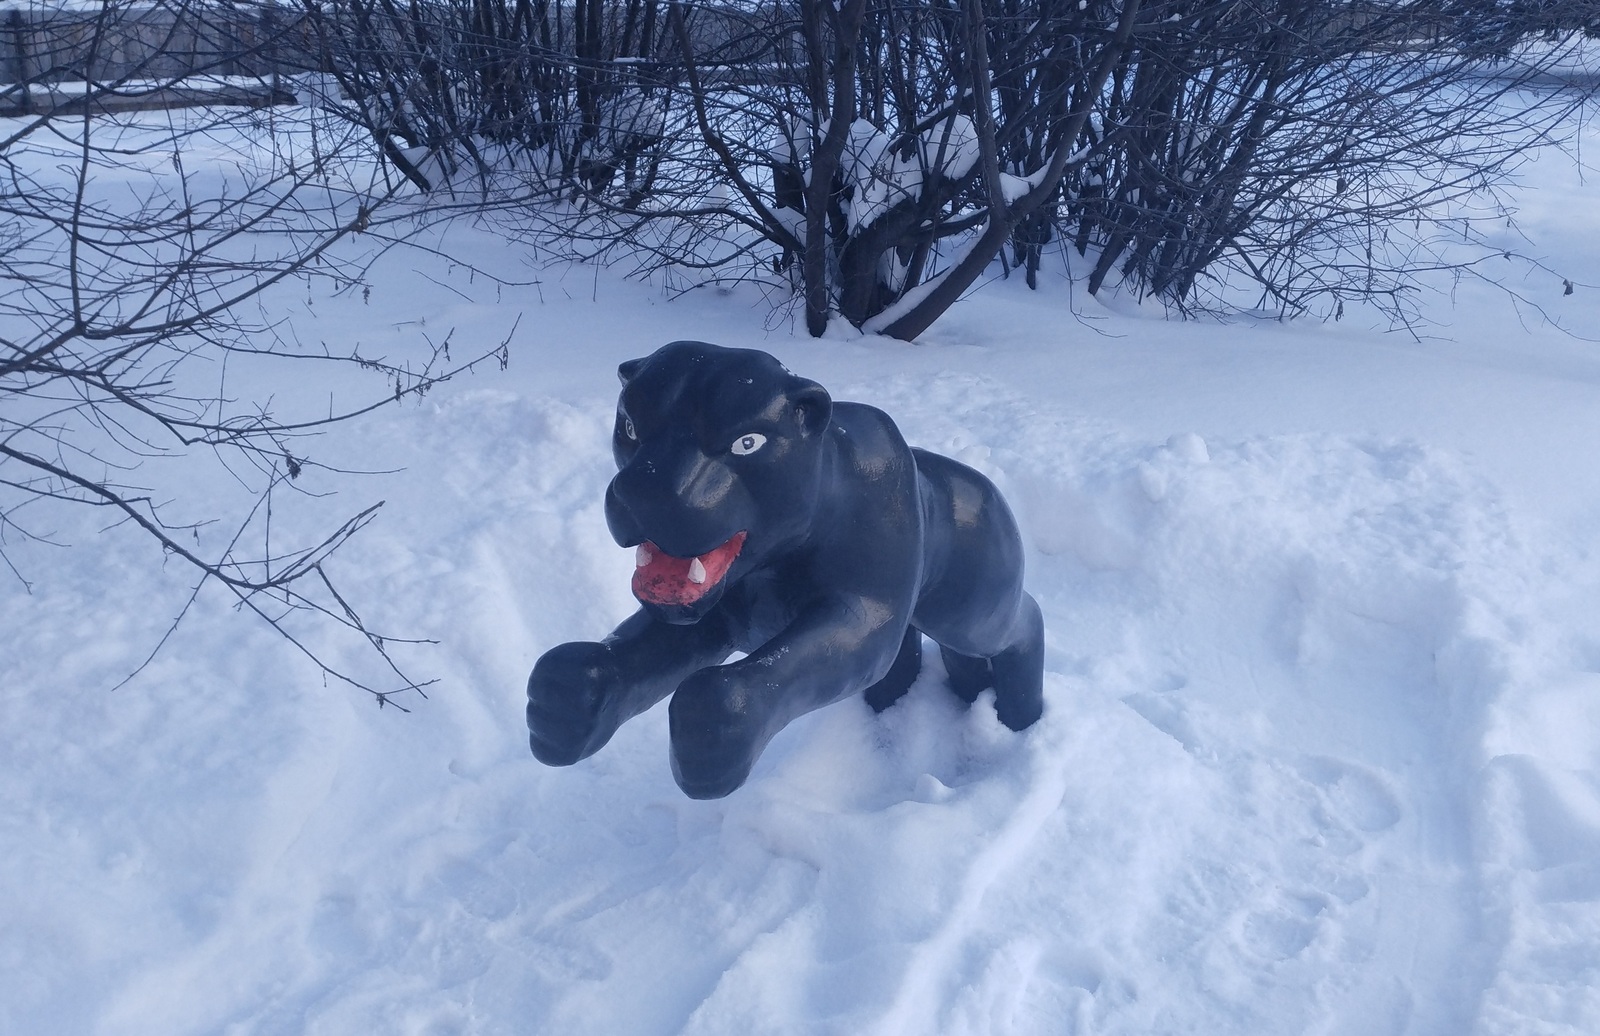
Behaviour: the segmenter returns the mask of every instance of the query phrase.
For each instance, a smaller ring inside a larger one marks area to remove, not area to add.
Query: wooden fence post
[[[280,91],[279,55],[278,38],[279,30],[276,4],[268,3],[261,6],[259,13],[259,19],[261,46],[260,60],[270,74],[270,89],[274,98]]]
[[[11,30],[16,70],[16,81],[20,86],[20,96],[19,100],[20,114],[26,115],[31,114],[31,101],[28,81],[29,77],[29,57],[25,23],[23,14],[20,8],[12,8],[8,15],[8,25]]]

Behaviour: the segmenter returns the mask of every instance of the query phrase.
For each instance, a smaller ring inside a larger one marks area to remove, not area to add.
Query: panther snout
[[[660,605],[690,605],[701,599],[721,582],[737,558],[744,544],[747,534],[741,531],[722,544],[705,553],[689,558],[680,558],[668,554],[648,539],[637,546],[636,567],[632,583],[633,594],[642,602]]]

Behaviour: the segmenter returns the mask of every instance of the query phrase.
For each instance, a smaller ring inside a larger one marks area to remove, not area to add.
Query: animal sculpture
[[[1036,722],[1042,711],[1043,621],[1037,602],[1023,589],[1024,550],[1015,519],[991,480],[963,463],[908,445],[888,415],[869,405],[833,400],[823,386],[793,374],[768,353],[680,340],[618,367],[622,385],[612,443],[618,471],[605,494],[605,514],[613,538],[637,554],[631,588],[641,607],[602,641],[559,644],[538,659],[527,685],[527,721],[533,755],[548,765],[569,765],[599,750],[623,723],[668,696],[672,770],[682,790],[695,799],[723,797],[743,784],[761,751],[784,726],[802,714],[859,693],[880,712],[905,694],[919,672],[923,635],[937,643],[954,693],[970,703],[992,685],[997,718],[1014,731]]]

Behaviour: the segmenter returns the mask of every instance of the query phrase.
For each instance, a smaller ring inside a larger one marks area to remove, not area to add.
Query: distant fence
[[[0,116],[24,116],[89,108],[94,111],[146,110],[215,105],[259,106],[294,103],[294,95],[277,87],[277,76],[321,68],[320,47],[304,14],[270,3],[225,5],[158,1],[137,6],[104,4],[95,9],[37,7],[0,9]],[[219,82],[215,77],[256,77],[261,83]]]
[[[266,76],[321,68],[319,46],[304,13],[270,3],[215,5],[189,2],[166,4],[157,2],[146,6],[105,5],[97,9],[47,8],[0,8],[0,84],[77,82],[118,83],[130,80],[171,80],[195,75]]]
[[[0,86],[25,82],[81,82],[116,83],[131,79],[171,80],[194,75],[253,76],[332,70],[315,19],[301,8],[269,0],[230,2],[223,0],[151,0],[147,3],[103,4],[95,8],[35,6],[10,8],[0,0]],[[752,30],[751,11],[734,5],[691,2],[688,6],[689,30],[702,61],[721,66],[761,60],[774,43]],[[405,17],[419,17],[429,25],[432,44],[448,47],[459,30],[445,6],[426,2],[398,8]],[[562,1],[555,25],[558,35],[541,45],[569,54],[576,18],[570,2]],[[366,30],[401,48],[415,44],[395,38],[400,30],[376,16]],[[321,31],[330,31],[327,13],[323,13]],[[334,13],[333,19],[349,17],[348,13]]]
[[[335,63],[348,63],[358,40],[403,52],[417,47],[408,27],[374,19],[359,33],[335,29],[326,10],[316,18],[301,8],[272,0],[151,0],[80,8],[44,5],[6,6],[0,1],[0,116],[35,114],[88,104],[96,110],[150,109],[207,104],[292,104],[293,97],[277,88],[277,77],[306,72],[331,72]],[[689,29],[706,73],[761,78],[768,74],[775,40],[750,30],[750,10],[715,2],[690,4]],[[420,17],[429,27],[427,48],[451,49],[461,31],[443,5],[425,2],[399,7],[405,17]],[[553,49],[557,63],[572,52],[575,18],[568,0],[554,4],[556,36],[540,46]],[[249,77],[263,81],[261,85],[232,82],[225,87],[200,85],[207,77]],[[96,84],[92,100],[85,101],[84,83]]]

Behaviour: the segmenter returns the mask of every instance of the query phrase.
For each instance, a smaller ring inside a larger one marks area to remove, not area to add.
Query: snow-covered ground
[[[441,260],[391,252],[366,299],[301,284],[273,301],[304,336],[394,349],[452,329],[460,350],[512,338],[510,360],[310,443],[312,460],[398,472],[337,481],[342,492],[283,519],[290,537],[385,498],[380,517],[329,566],[375,627],[439,641],[404,653],[408,666],[441,681],[406,714],[324,681],[286,642],[207,594],[147,669],[118,691],[187,600],[190,575],[135,532],[64,512],[53,527],[72,548],[7,545],[35,586],[0,577],[0,1033],[433,1033],[1516,1034],[1600,1032],[1600,380],[1600,187],[1561,152],[1530,165],[1518,194],[1522,228],[1553,273],[1489,267],[1526,301],[1477,280],[1438,284],[1423,339],[1363,322],[1170,321],[1149,307],[1087,299],[1060,280],[1036,294],[1013,282],[987,284],[913,345],[851,334],[810,341],[752,290],[678,294],[586,267],[535,268],[520,245],[457,226],[445,244],[522,286],[496,285]],[[526,750],[522,685],[536,656],[559,641],[600,636],[630,611],[631,556],[610,543],[601,513],[618,363],[680,336],[767,349],[842,397],[883,406],[911,439],[988,471],[1019,511],[1049,638],[1046,718],[1019,736],[949,695],[934,651],[907,699],[878,717],[856,700],[804,717],[773,741],[746,787],[720,802],[688,801],[670,779],[664,708],[634,720],[597,756],[568,770],[542,768]],[[200,467],[188,491],[224,493],[227,475]]]

